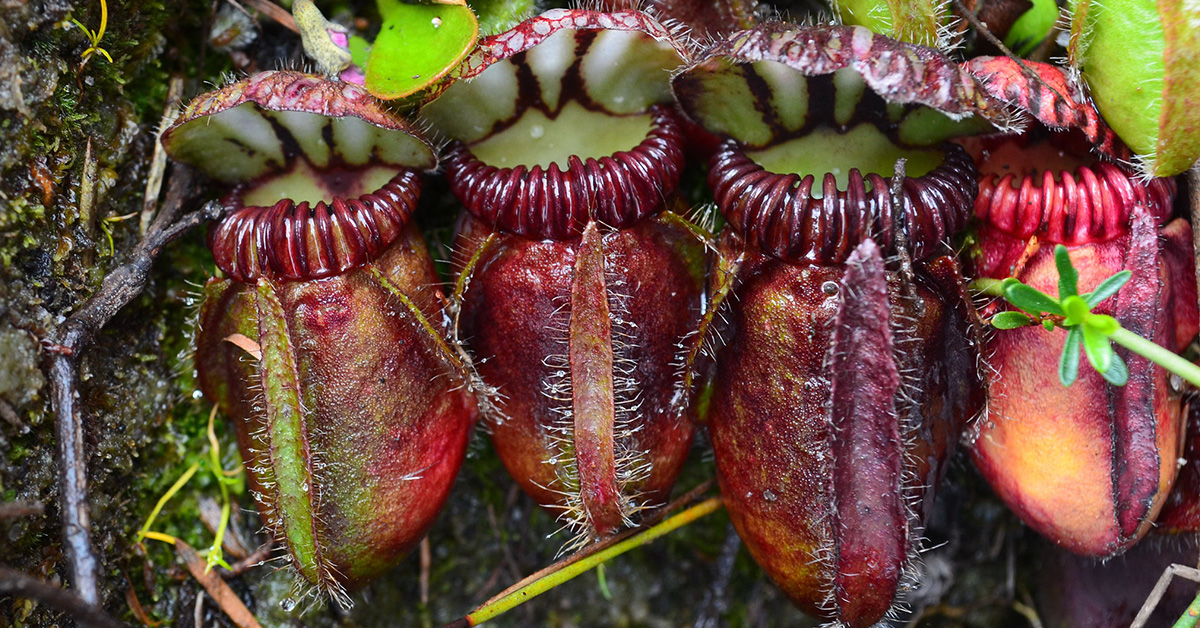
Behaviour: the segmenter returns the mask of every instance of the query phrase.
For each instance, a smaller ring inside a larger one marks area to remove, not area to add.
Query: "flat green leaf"
[[[1047,37],[1058,18],[1059,12],[1057,3],[1053,0],[1033,0],[1033,6],[1014,22],[1003,42],[1019,56],[1027,56]]]
[[[1085,324],[1080,327],[1082,332],[1084,349],[1089,361],[1098,373],[1102,374],[1108,371],[1111,365],[1114,352],[1107,336],[1097,331],[1093,326]]]
[[[480,33],[489,34],[499,33],[509,29],[519,23],[523,17],[537,13],[535,0],[473,0],[470,4],[473,10],[475,10],[480,22]]]
[[[1105,315],[1101,315],[1093,314],[1085,319],[1085,325],[1093,328],[1100,333],[1109,336],[1121,327],[1119,323],[1113,316]]]
[[[1073,326],[1081,324],[1088,319],[1091,314],[1089,306],[1085,300],[1078,296],[1070,296],[1063,299],[1061,303],[1062,308],[1065,314],[1065,318],[1063,322],[1063,326]]]
[[[1128,382],[1129,374],[1127,367],[1120,355],[1114,352],[1112,357],[1112,361],[1108,370],[1101,373],[1102,376],[1106,381],[1115,386],[1124,386]]]
[[[1025,311],[1037,313],[1046,312],[1060,316],[1065,314],[1060,303],[1052,297],[1028,285],[1015,281],[1010,283],[1006,280],[1003,290],[1006,299],[1015,306]]]
[[[1088,305],[1093,307],[1102,301],[1112,296],[1127,283],[1131,276],[1131,272],[1127,270],[1123,270],[1111,276],[1103,281],[1092,291],[1081,296],[1087,301]]]
[[[1080,345],[1082,341],[1082,332],[1080,327],[1074,327],[1069,330],[1060,360],[1059,373],[1060,382],[1065,386],[1071,386],[1077,378],[1080,358]]]
[[[1074,296],[1078,294],[1077,291],[1078,273],[1071,262],[1067,248],[1061,244],[1056,245],[1054,253],[1056,266],[1059,276],[1059,298],[1064,299],[1069,296]]]
[[[997,314],[992,318],[991,323],[996,329],[1012,329],[1028,325],[1033,322],[1026,313],[1006,311]]]
[[[478,33],[478,21],[469,7],[456,4],[411,4],[395,1],[378,4],[385,19],[381,30],[371,49],[365,68],[366,77],[365,86],[371,94],[382,99],[402,98],[428,87],[443,77],[461,61],[474,47]]]
[[[357,35],[351,35],[348,40],[349,50],[351,54],[353,63],[361,68],[365,67],[370,51],[370,43],[362,37]]]

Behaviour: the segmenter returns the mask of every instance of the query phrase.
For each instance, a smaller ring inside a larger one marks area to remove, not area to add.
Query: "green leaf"
[[[998,329],[1012,329],[1028,325],[1033,323],[1029,316],[1021,312],[1015,312],[1007,311],[999,313],[992,317],[991,324]]]
[[[1063,299],[1061,304],[1065,315],[1063,326],[1073,326],[1082,324],[1089,319],[1091,314],[1090,307],[1084,299],[1078,296],[1070,296]]]
[[[1085,324],[1080,327],[1082,331],[1084,349],[1089,361],[1098,373],[1102,374],[1108,371],[1111,365],[1114,352],[1107,335],[1099,332],[1091,325]]]
[[[1113,316],[1105,315],[1101,315],[1093,314],[1085,319],[1085,324],[1095,329],[1106,336],[1109,336],[1121,327],[1119,323]]]
[[[1106,381],[1115,386],[1124,386],[1128,382],[1129,374],[1127,367],[1120,355],[1114,352],[1112,356],[1112,361],[1108,370],[1101,373],[1102,376]]]
[[[1003,290],[1006,299],[1015,306],[1025,311],[1035,313],[1046,312],[1058,315],[1064,315],[1064,311],[1058,300],[1032,287],[1015,280],[1011,283],[1006,280]]]
[[[370,51],[371,45],[367,40],[360,36],[356,35],[351,35],[348,40],[349,50],[351,54],[353,63],[361,68],[365,67]]]
[[[1082,331],[1080,327],[1074,327],[1069,329],[1060,360],[1059,373],[1060,382],[1065,386],[1071,386],[1077,378],[1078,373],[1080,346],[1082,339]]]
[[[1078,294],[1077,290],[1078,274],[1071,262],[1067,248],[1061,244],[1057,244],[1054,251],[1055,261],[1059,276],[1059,298],[1064,299],[1070,296],[1074,296]]]
[[[1094,290],[1081,296],[1087,301],[1088,305],[1093,307],[1102,301],[1112,296],[1127,283],[1131,276],[1131,272],[1127,270],[1123,270],[1102,281]]]
[[[1034,323],[1030,316],[1022,312],[1005,311],[999,313],[992,317],[991,324],[998,329],[1012,329],[1029,325]]]
[[[1047,36],[1053,27],[1059,16],[1058,4],[1053,0],[1033,0],[1033,6],[1016,20],[1010,28],[1003,42],[1019,56],[1028,56]]]
[[[473,0],[469,3],[478,16],[480,24],[480,33],[489,34],[499,33],[509,29],[519,23],[523,17],[534,14],[536,7],[534,0]]]
[[[431,85],[443,77],[466,57],[475,44],[478,33],[478,22],[473,12],[466,6],[454,4],[411,4],[390,0],[378,4],[385,19],[378,37],[373,44],[364,69],[366,74],[365,86],[371,94],[382,99],[397,99],[410,95]]]

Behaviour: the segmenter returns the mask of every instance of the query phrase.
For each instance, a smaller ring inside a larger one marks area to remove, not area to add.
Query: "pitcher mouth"
[[[756,162],[738,142],[731,140],[724,142],[710,161],[709,183],[719,208],[732,226],[760,251],[785,261],[827,264],[844,263],[856,246],[869,238],[881,243],[894,243],[897,235],[892,208],[891,181],[877,173],[862,174],[858,168],[850,169],[845,189],[839,189],[836,175],[828,172],[822,175],[819,190],[814,190],[817,180],[813,174],[772,173]],[[920,177],[906,177],[901,184],[899,198],[910,255],[918,259],[926,258],[966,225],[976,193],[976,168],[964,149],[948,143],[941,163]]]
[[[242,201],[249,191],[249,186],[236,187],[224,200],[227,206],[236,208],[210,231],[208,241],[218,267],[231,278],[244,283],[253,283],[262,277],[286,281],[310,280],[336,275],[367,264],[383,252],[403,233],[420,196],[421,178],[415,170],[402,169],[376,191],[351,198],[336,195],[329,201],[319,200],[314,203],[284,198],[272,206],[242,206]]]
[[[975,217],[1003,232],[1022,239],[1034,237],[1050,242],[1073,245],[1107,241],[1127,233],[1135,204],[1145,206],[1158,224],[1164,224],[1171,214],[1176,185],[1172,178],[1141,179],[1117,165],[1092,158],[1080,158],[1047,168],[1039,167],[1044,161],[1036,159],[1036,151],[1059,140],[1070,140],[1055,134],[1034,141],[1019,150],[1004,150],[1020,143],[1021,139],[1006,139],[1004,144],[998,145],[984,164],[974,211]]]
[[[651,127],[644,139],[633,148],[597,158],[570,156],[564,169],[554,160],[548,165],[501,167],[487,164],[474,154],[469,146],[460,141],[452,143],[445,157],[446,171],[453,192],[472,215],[493,228],[526,237],[562,240],[579,237],[588,222],[593,220],[613,228],[627,227],[659,210],[678,183],[684,160],[682,127],[674,112],[665,104],[650,107]]]

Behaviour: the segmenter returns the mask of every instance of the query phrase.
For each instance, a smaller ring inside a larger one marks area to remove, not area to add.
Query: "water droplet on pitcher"
[[[774,502],[779,498],[774,492],[769,489],[763,490],[763,496],[766,501],[770,502]]]

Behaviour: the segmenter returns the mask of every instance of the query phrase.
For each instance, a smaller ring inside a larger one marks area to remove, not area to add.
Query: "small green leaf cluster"
[[[1200,387],[1200,368],[1172,352],[1123,328],[1113,316],[1093,313],[1092,308],[1114,295],[1130,280],[1131,271],[1120,271],[1101,282],[1090,293],[1078,294],[1078,273],[1072,264],[1067,248],[1060,244],[1055,247],[1055,261],[1059,279],[1059,297],[1055,298],[1011,277],[999,282],[981,280],[976,283],[998,285],[998,289],[983,287],[984,292],[997,293],[1020,310],[999,313],[991,319],[991,324],[998,329],[1012,329],[1037,323],[1049,330],[1059,326],[1069,331],[1059,363],[1059,378],[1064,386],[1069,386],[1077,379],[1082,348],[1093,368],[1110,384],[1124,386],[1129,378],[1129,371],[1123,359],[1112,348],[1114,342],[1178,375],[1195,386]]]
[[[1122,386],[1127,383],[1129,374],[1125,363],[1112,347],[1110,338],[1121,326],[1112,316],[1093,313],[1091,309],[1104,300],[1114,295],[1131,277],[1130,271],[1122,271],[1104,280],[1093,291],[1080,295],[1077,288],[1078,272],[1072,265],[1067,248],[1060,244],[1055,247],[1055,261],[1059,276],[1059,297],[1055,298],[1011,277],[1000,283],[1004,299],[1022,311],[1001,313],[993,318],[992,324],[999,329],[1010,329],[1040,322],[1048,331],[1058,326],[1069,330],[1059,365],[1059,377],[1064,386],[1070,386],[1077,378],[1080,359],[1079,351],[1081,344],[1092,367],[1113,385]]]

